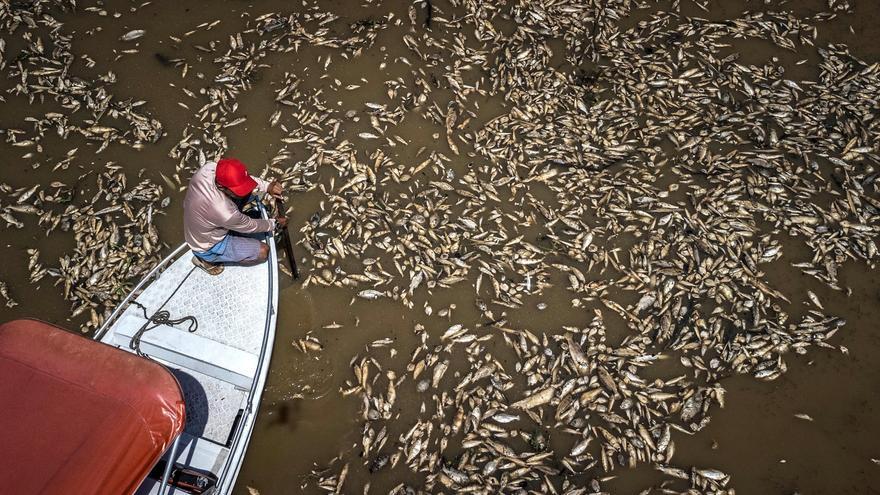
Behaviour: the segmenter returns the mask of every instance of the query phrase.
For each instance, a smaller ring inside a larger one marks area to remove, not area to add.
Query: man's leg
[[[246,266],[255,265],[263,262],[268,259],[269,251],[269,246],[262,242],[258,241],[260,245],[259,246],[259,252],[257,256],[254,260],[244,260],[240,262],[241,265]]]
[[[234,264],[248,266],[264,262],[268,257],[269,247],[258,239],[253,237],[239,235],[234,232],[230,232],[229,237],[223,252],[211,261],[218,263],[229,264]]]

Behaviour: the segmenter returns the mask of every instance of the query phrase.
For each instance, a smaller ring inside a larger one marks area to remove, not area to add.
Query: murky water
[[[875,271],[853,261],[841,267],[840,285],[853,290],[848,297],[789,267],[812,257],[800,242],[784,242],[785,257],[764,268],[767,280],[795,303],[788,310],[794,319],[805,312],[802,294],[809,289],[819,297],[828,313],[846,318],[847,324],[827,343],[847,349],[813,347],[804,355],[786,354],[787,372],[767,383],[746,375],[722,380],[727,391],[725,408],[714,407],[707,427],[691,436],[675,432],[675,463],[685,466],[712,466],[731,475],[730,485],[740,493],[880,493],[879,365],[880,337],[873,329],[880,316],[880,285]],[[431,333],[441,333],[454,322],[487,334],[485,316],[474,306],[473,278],[448,288],[414,293],[411,310],[390,299],[364,300],[353,297],[357,290],[283,280],[276,346],[257,426],[236,493],[252,487],[264,494],[318,491],[309,475],[341,455],[358,463],[363,421],[358,396],[338,393],[352,377],[352,358],[371,354],[388,367],[404,367],[419,339],[413,330],[420,323]],[[196,95],[217,76],[215,59],[247,22],[267,13],[310,12],[313,4],[292,5],[287,2],[189,1],[105,6],[78,3],[76,12],[53,12],[73,39],[73,52],[96,60],[94,69],[82,68],[79,77],[94,78],[112,69],[117,81],[109,85],[116,99],[146,100],[145,108],[164,125],[164,138],[139,150],[115,144],[95,155],[95,145],[77,137],[45,139],[38,157],[22,158],[26,151],[8,144],[0,145],[3,167],[0,180],[15,188],[57,180],[72,181],[81,173],[115,161],[133,177],[140,171],[159,185],[177,172],[184,181],[189,175],[168,152],[198,120],[194,115],[205,102],[184,93],[184,88]],[[319,7],[340,17],[329,24],[331,32],[348,33],[354,23],[388,22],[371,45],[346,60],[337,48],[306,43],[291,51],[260,56],[248,90],[238,95],[236,117],[247,117],[246,123],[224,129],[228,152],[259,171],[284,149],[291,155],[278,168],[292,167],[289,185],[330,183],[336,173],[318,171],[315,179],[295,163],[306,162],[311,152],[301,143],[282,143],[287,134],[269,122],[278,107],[274,98],[287,73],[296,75],[303,95],[321,91],[321,99],[338,112],[356,111],[339,130],[339,137],[365,147],[359,159],[366,162],[377,145],[358,138],[358,133],[373,132],[363,103],[386,100],[387,81],[400,78],[410,84],[412,69],[434,75],[401,41],[411,28],[407,17],[411,2],[326,2]],[[69,235],[46,233],[31,222],[23,229],[5,228],[0,246],[0,276],[20,305],[0,310],[0,319],[33,315],[75,330],[84,321],[69,318],[71,309],[51,281],[28,284],[27,248],[40,248],[44,260],[56,259],[74,249]],[[525,297],[523,306],[505,310],[509,326],[550,333],[566,325],[585,327],[592,315],[572,307],[563,281],[537,295]],[[868,64],[880,59],[880,28],[873,19],[880,11],[873,2],[857,2],[853,13],[819,24],[817,46],[843,42]],[[783,9],[803,18],[825,9],[825,2],[722,2],[703,10],[691,2],[659,2],[644,6],[618,22],[628,28],[658,11],[679,8],[682,15],[721,21],[738,17],[744,10]],[[729,53],[740,53],[739,63],[760,65],[777,56],[790,80],[816,80],[819,60],[815,47],[788,52],[762,40],[730,40]],[[422,147],[448,153],[443,123],[408,115],[393,131],[408,143],[382,149],[396,161],[415,165],[425,159]],[[28,128],[26,117],[52,111],[52,101],[28,103],[27,98],[10,93],[16,82],[2,77],[2,128]],[[616,469],[602,487],[613,493],[636,493],[657,483],[659,475],[646,464],[633,469]],[[325,211],[326,196],[318,186],[292,195],[291,230],[297,238],[315,213]],[[181,191],[166,191],[172,204],[155,219],[162,241],[173,246],[182,238]],[[508,109],[501,96],[473,95],[478,110],[462,132],[474,132]],[[357,494],[368,480],[376,493],[394,487],[390,477],[353,470],[343,492]],[[404,418],[418,409],[423,401],[408,381],[394,408]],[[309,332],[323,343],[323,352],[303,353],[293,344]],[[81,150],[69,170],[52,171],[52,164],[76,146]],[[626,336],[625,323],[606,313],[611,341]],[[460,175],[479,158],[461,154],[447,164]],[[552,44],[551,66],[565,67],[564,43]],[[672,361],[649,371],[667,379],[681,372]],[[6,33],[5,60],[14,60],[21,43]],[[451,18],[457,10],[445,2],[434,2],[435,15]],[[146,29],[145,37],[123,44],[118,37],[133,29]],[[453,95],[448,87],[437,87],[430,100],[443,103]],[[299,268],[307,276],[315,265],[299,243],[294,249],[307,260]],[[512,368],[515,357],[497,345],[491,351]],[[536,184],[531,194],[547,201],[554,193]],[[187,75],[169,63],[168,59],[185,59]],[[666,187],[675,175],[661,173],[655,184]],[[513,197],[505,197],[507,213],[520,210]],[[533,240],[543,232],[537,227],[519,232]],[[465,46],[477,46],[472,32],[463,32]],[[620,293],[619,304],[634,304],[629,293]],[[371,342],[391,338],[391,345],[370,347]],[[417,28],[423,26],[425,13],[419,5]],[[438,316],[439,309],[454,307],[449,317]],[[436,37],[452,35],[434,25]],[[284,116],[282,122],[295,128],[295,119]],[[426,304],[435,310],[429,318],[423,310]],[[356,259],[376,253],[350,253]],[[795,414],[808,414],[812,421],[796,418]],[[219,19],[217,26],[196,27]],[[212,52],[212,41],[224,48]],[[635,241],[616,243],[626,248]]]

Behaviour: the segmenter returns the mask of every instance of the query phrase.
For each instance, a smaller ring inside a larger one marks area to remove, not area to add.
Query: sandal
[[[224,266],[219,264],[210,263],[197,257],[198,256],[193,256],[192,261],[194,265],[202,269],[210,275],[214,276],[218,275],[223,272]]]

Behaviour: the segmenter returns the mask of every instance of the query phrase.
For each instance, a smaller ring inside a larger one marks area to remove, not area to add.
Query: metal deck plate
[[[253,427],[255,413],[266,378],[267,367],[259,364],[264,340],[268,338],[264,359],[268,362],[274,339],[278,289],[276,283],[277,272],[274,245],[270,245],[270,262],[250,267],[227,266],[219,276],[212,276],[192,264],[192,253],[182,245],[160,265],[158,275],[142,282],[143,289],[130,300],[144,306],[147,312],[130,303],[101,336],[102,341],[129,351],[130,338],[159,310],[168,310],[171,320],[193,315],[199,322],[195,334],[186,334],[188,323],[154,329],[154,334],[145,333],[141,341],[154,358],[171,369],[181,386],[187,410],[186,434],[198,440],[185,446],[187,458],[177,461],[210,470],[219,476],[219,493],[227,494],[232,491]],[[252,399],[254,404],[243,416],[237,442],[228,449],[224,448],[239,412]],[[137,493],[153,493],[158,490],[157,484],[147,481]],[[251,376],[253,381],[246,379],[245,374]]]
[[[181,386],[186,404],[186,420],[185,431],[192,436],[205,438],[221,445],[226,443],[236,415],[245,404],[247,392],[235,388],[232,384],[189,370],[171,369]]]
[[[198,335],[256,355],[260,353],[267,315],[268,293],[268,272],[263,265],[256,267],[227,266],[220,275],[212,276],[192,264],[192,253],[186,253],[179,258],[137,297],[136,301],[146,307],[148,316],[160,309],[169,310],[172,319],[193,315],[198,321]],[[141,310],[131,305],[125,312],[142,315]],[[184,323],[175,327],[184,330],[188,325]]]
[[[262,265],[251,267],[227,266],[220,275],[212,276],[193,265],[191,252],[186,252],[176,260],[134,300],[146,307],[147,317],[162,309],[169,311],[171,320],[192,315],[199,321],[195,335],[256,356],[260,354],[267,317],[269,271]],[[225,445],[236,415],[247,399],[247,392],[226,381],[189,369],[180,369],[180,364],[170,363],[169,367],[178,379],[185,396],[187,414],[186,433]],[[133,316],[143,320],[143,311],[135,305],[130,305],[114,326],[122,324]],[[185,322],[173,327],[185,333],[189,324]],[[150,341],[148,332],[143,339]]]

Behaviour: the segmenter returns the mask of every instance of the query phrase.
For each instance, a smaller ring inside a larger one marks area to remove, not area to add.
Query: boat
[[[158,452],[141,452],[141,461],[148,457],[149,470],[133,469],[123,462],[117,466],[110,452],[86,452],[101,456],[102,462],[118,471],[114,476],[140,478],[124,489],[108,491],[84,487],[59,489],[46,485],[32,493],[131,493],[139,495],[175,495],[196,494],[225,495],[232,491],[251,437],[262,393],[266,380],[274,341],[278,299],[278,271],[275,244],[269,237],[270,254],[267,262],[251,266],[226,266],[220,275],[211,276],[192,263],[192,251],[184,244],[177,248],[149,272],[133,289],[97,331],[92,342],[100,351],[91,351],[96,355],[115,355],[104,363],[79,350],[74,354],[103,381],[112,381],[116,372],[112,364],[119,360],[134,359],[146,370],[159,366],[178,386],[185,412],[180,417],[180,428],[147,433],[165,447]],[[0,442],[0,452],[6,465],[0,468],[0,492],[6,493],[4,467],[8,472],[10,455],[22,452],[6,452]],[[35,348],[44,358],[36,361],[45,366],[54,359],[70,361],[70,352],[59,357]],[[53,426],[61,429],[80,423],[75,416]],[[172,406],[159,410],[169,421],[177,417]],[[172,405],[177,399],[169,392],[161,399]],[[30,459],[38,465],[42,462],[40,454],[33,454]],[[116,379],[124,384],[132,378],[120,374]],[[37,410],[32,420],[37,428],[41,410]],[[267,218],[265,210],[259,205],[260,216]],[[86,340],[78,335],[69,334],[71,338]],[[97,395],[111,393],[99,389]],[[14,493],[30,493],[17,489]]]

